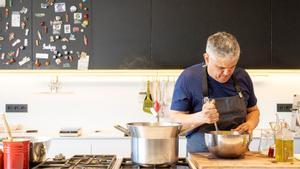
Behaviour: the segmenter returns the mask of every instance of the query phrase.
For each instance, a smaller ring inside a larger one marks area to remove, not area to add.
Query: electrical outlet
[[[6,104],[6,112],[28,112],[28,105],[26,104]]]
[[[286,103],[278,103],[277,106],[277,112],[292,112],[292,104]]]

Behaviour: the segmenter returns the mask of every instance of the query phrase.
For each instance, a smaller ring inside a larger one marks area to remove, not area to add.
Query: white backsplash
[[[151,115],[147,114],[142,111],[142,105],[144,96],[138,93],[146,91],[146,77],[139,77],[95,76],[76,75],[68,76],[59,76],[61,87],[58,93],[50,93],[49,85],[52,78],[50,75],[38,74],[22,74],[18,75],[0,74],[1,87],[0,88],[0,111],[5,112],[5,104],[28,104],[28,113],[14,113],[8,114],[8,121],[12,124],[22,124],[27,128],[36,129],[44,131],[56,131],[63,127],[81,127],[88,129],[110,130],[116,124],[124,124],[128,122],[139,121],[150,121],[155,119]],[[269,128],[268,121],[275,121],[276,103],[292,103],[294,94],[300,94],[300,73],[270,73],[272,74],[251,75],[253,80],[259,107],[261,111],[261,119],[258,128]],[[289,121],[290,113],[280,113],[280,118],[284,118]],[[169,100],[171,98],[174,82],[170,82],[169,87]]]

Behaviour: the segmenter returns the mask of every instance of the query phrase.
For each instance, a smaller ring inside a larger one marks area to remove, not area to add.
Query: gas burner
[[[46,161],[35,167],[32,169],[112,169],[115,163],[116,159],[116,155],[75,155],[69,159],[65,160],[54,160]]]
[[[179,160],[175,163],[171,165],[166,164],[158,165],[142,165],[134,164],[131,160],[130,158],[123,158],[122,162],[121,163],[120,169],[189,169],[189,167],[188,163],[185,158],[179,158]]]

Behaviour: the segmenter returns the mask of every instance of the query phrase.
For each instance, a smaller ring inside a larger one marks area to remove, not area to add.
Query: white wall
[[[42,74],[1,74],[0,76],[0,111],[5,112],[5,103],[23,103],[28,104],[28,113],[20,113],[8,114],[8,119],[11,124],[22,124],[27,128],[34,128],[43,131],[49,131],[58,130],[62,127],[80,126],[86,129],[98,129],[102,130],[111,129],[113,125],[136,121],[146,121],[153,120],[153,117],[148,114],[142,112],[142,103],[144,96],[139,95],[139,92],[146,90],[146,81],[149,77],[136,76],[130,77],[104,76],[68,75],[58,76],[61,83],[61,88],[59,93],[49,93],[49,83],[53,76]],[[276,103],[292,103],[293,99],[293,94],[300,94],[300,73],[270,73],[266,74],[251,75],[253,79],[256,94],[258,98],[258,105],[261,111],[261,121],[258,128],[264,128],[269,127],[267,122],[275,120],[276,107]],[[170,82],[169,89],[169,101],[172,93],[174,83]],[[279,117],[288,119],[290,113],[281,113]]]
[[[0,111],[5,112],[5,103],[14,104],[28,104],[28,113],[19,113],[7,114],[8,119],[11,124],[23,124],[26,128],[37,129],[41,131],[57,131],[62,127],[70,127],[79,126],[85,129],[102,130],[111,129],[116,124],[124,124],[128,122],[141,121],[150,121],[155,119],[152,116],[142,111],[142,104],[145,96],[138,93],[146,91],[146,79],[143,77],[116,77],[94,76],[59,76],[61,87],[58,93],[50,93],[49,85],[52,77],[48,75],[38,75],[25,75],[0,76],[1,85],[0,90]],[[171,91],[174,84],[170,80],[169,85]],[[173,92],[169,92],[169,101]]]
[[[275,121],[276,117],[275,115],[276,111],[276,103],[293,103],[293,94],[300,94],[300,73],[272,73],[274,74],[262,75],[257,75],[259,76],[252,75],[252,79],[254,83],[255,91],[256,95],[258,99],[258,105],[260,109],[261,113],[261,119],[258,128],[269,128],[269,121]],[[283,112],[279,113],[279,118],[285,119],[289,123],[291,119],[291,113]]]

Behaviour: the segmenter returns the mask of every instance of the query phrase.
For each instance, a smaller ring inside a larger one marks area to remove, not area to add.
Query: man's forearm
[[[249,112],[246,117],[246,122],[250,124],[252,128],[252,129],[256,128],[259,122],[260,111],[259,110],[256,105],[255,107],[254,105],[254,107],[248,109]]]
[[[200,123],[199,118],[196,118],[194,117],[198,115],[196,113],[192,114],[188,114],[187,112],[173,111],[169,113],[168,116],[172,121],[180,123],[183,125],[183,129],[189,128],[194,126],[196,125],[200,125],[205,124],[201,122]]]

